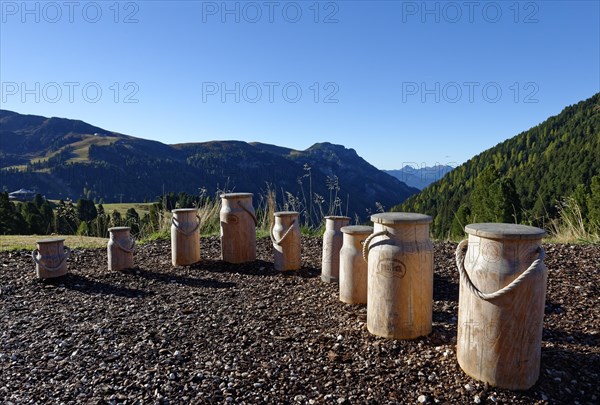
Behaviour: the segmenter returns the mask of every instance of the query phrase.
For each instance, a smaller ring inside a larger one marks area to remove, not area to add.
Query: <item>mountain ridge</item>
[[[316,199],[337,208],[334,212],[358,216],[362,219],[381,204],[388,209],[418,191],[372,166],[351,149],[325,142],[315,144],[303,151],[256,142],[230,141],[212,141],[183,143],[170,145],[103,129],[78,120],[25,115],[0,109],[0,187],[10,190],[25,187],[35,187],[49,198],[91,198],[107,202],[124,200],[133,201],[153,200],[164,191],[185,192],[196,195],[203,186],[211,196],[220,191],[246,191],[261,194],[270,188],[275,191],[280,203],[303,200],[306,204]],[[309,177],[313,195],[308,195]]]
[[[430,184],[439,180],[447,173],[454,169],[454,166],[437,164],[433,166],[424,166],[416,168],[410,165],[406,165],[400,169],[388,170],[384,170],[384,171],[410,186],[421,190]]]

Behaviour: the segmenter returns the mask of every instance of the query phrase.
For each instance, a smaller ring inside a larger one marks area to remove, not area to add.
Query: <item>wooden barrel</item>
[[[67,260],[70,254],[70,249],[64,246],[64,239],[54,238],[36,241],[37,249],[32,252],[32,257],[36,265],[36,276],[41,279],[52,278],[62,276],[68,273]]]
[[[422,214],[393,212],[372,215],[371,219],[374,223],[374,233],[366,239],[363,248],[363,254],[368,263],[367,327],[370,332],[379,336],[397,339],[412,339],[429,334],[432,329],[433,273],[433,246],[429,238],[429,225],[432,221],[431,217]]]
[[[341,301],[350,304],[367,304],[367,283],[368,271],[367,264],[363,258],[362,253],[362,244],[369,235],[373,233],[373,227],[367,226],[346,226],[341,228],[343,235],[343,243],[340,252],[339,279],[339,297]]]
[[[274,268],[279,271],[299,270],[301,267],[301,236],[298,218],[300,213],[291,211],[274,212],[274,223],[271,232],[271,237],[274,249]]]
[[[221,195],[222,203],[220,214],[220,225],[221,257],[223,261],[231,263],[242,263],[256,260],[256,228],[257,222],[252,202],[253,193],[228,193]]]
[[[456,254],[458,267],[461,275],[459,298],[457,354],[459,365],[469,375],[479,380],[501,388],[515,390],[526,390],[534,385],[539,376],[547,271],[543,262],[544,252],[541,246],[542,237],[546,234],[544,230],[524,225],[483,223],[466,225],[465,230],[470,236],[458,246]]]
[[[343,241],[343,235],[341,231],[341,228],[349,224],[350,218],[345,216],[325,216],[326,224],[326,229],[323,236],[322,267],[321,276],[322,281],[327,282],[338,282],[339,278],[340,252]]]
[[[172,263],[174,266],[185,265],[190,265],[200,261],[200,235],[199,233],[200,219],[195,208],[190,209],[178,209],[172,210],[171,242],[172,248]]]
[[[108,229],[110,237],[107,247],[108,261],[108,271],[117,271],[132,268],[134,263],[133,256],[135,244],[135,240],[130,235],[130,227],[113,227]]]

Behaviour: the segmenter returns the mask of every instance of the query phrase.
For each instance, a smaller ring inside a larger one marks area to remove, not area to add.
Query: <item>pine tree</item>
[[[461,204],[454,217],[451,228],[451,236],[455,237],[464,236],[464,227],[470,223],[470,208],[465,204]]]
[[[97,217],[97,210],[95,205],[92,200],[82,199],[77,200],[77,211],[78,217],[80,221],[84,221],[89,223]]]
[[[491,198],[490,204],[494,206],[494,222],[513,223],[519,223],[521,219],[521,203],[513,181],[510,178],[504,177],[497,180],[491,186],[490,198]]]
[[[139,215],[133,207],[127,210],[125,220],[126,224],[131,228],[131,232],[135,235],[139,233],[139,229],[140,221]]]
[[[67,235],[71,234],[75,234],[78,228],[79,222],[78,218],[77,211],[71,200],[67,200],[66,204],[63,200],[61,200],[56,210],[55,223],[55,229],[57,233]]]
[[[92,229],[91,233],[95,236],[100,237],[105,237],[107,236],[110,218],[106,214],[103,205],[99,204],[97,208],[97,215],[96,219],[92,223]]]
[[[491,195],[493,191],[492,185],[495,183],[499,176],[495,166],[488,166],[476,179],[471,198],[471,217],[473,222],[494,222],[496,217],[495,212],[495,205],[493,202],[493,196]]]
[[[45,234],[45,230],[43,218],[35,203],[31,202],[28,202],[21,204],[21,213],[27,224],[28,229],[27,232],[29,234],[34,234],[38,235]]]
[[[42,194],[37,193],[34,198],[33,201],[33,202],[38,209],[41,208],[42,205],[45,200],[41,195]]]
[[[113,227],[122,226],[122,217],[119,211],[115,210],[114,210],[111,217],[111,226]]]
[[[13,203],[9,199],[7,191],[0,193],[0,235],[11,234],[23,234],[27,233],[27,225],[24,219]]]
[[[600,175],[597,175],[592,178],[590,190],[590,194],[588,198],[588,202],[587,206],[589,214],[588,213],[589,222],[592,228],[594,228],[600,233]]]
[[[587,187],[583,184],[579,184],[575,189],[571,196],[571,197],[580,209],[582,218],[587,219],[588,225],[590,219],[589,217],[588,200],[590,197],[590,192]]]
[[[44,234],[51,234],[54,230],[54,212],[51,205],[45,198],[39,209],[43,221],[44,227]]]

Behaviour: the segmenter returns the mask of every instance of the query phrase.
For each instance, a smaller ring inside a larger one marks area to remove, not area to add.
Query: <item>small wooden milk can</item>
[[[64,239],[55,238],[36,241],[37,249],[32,252],[32,257],[36,265],[36,276],[41,279],[53,278],[65,275],[68,273],[67,260],[70,254],[70,249],[62,244],[64,244]]]
[[[458,362],[465,373],[479,380],[501,388],[513,390],[526,390],[533,386],[539,377],[541,352],[541,345],[547,276],[547,271],[543,261],[545,254],[541,244],[545,231],[538,228],[515,224],[481,223],[466,225],[465,230],[469,235],[468,239],[461,242],[456,251],[456,260],[460,275],[457,351]]]
[[[298,218],[300,213],[289,211],[274,212],[274,223],[271,232],[271,237],[274,249],[274,268],[279,271],[299,270],[301,267],[301,236]]]
[[[321,276],[321,280],[325,282],[339,282],[340,251],[343,243],[343,235],[341,231],[341,228],[349,224],[350,218],[343,216],[325,216],[326,224],[326,229],[323,236],[322,269]]]
[[[373,233],[373,227],[367,226],[346,226],[341,228],[343,235],[343,244],[340,253],[339,284],[339,297],[341,301],[350,304],[367,304],[367,283],[368,271],[367,264],[364,260],[362,254],[362,244],[368,236]]]
[[[429,224],[432,220],[430,216],[413,213],[390,212],[372,215],[371,219],[374,223],[374,233],[365,240],[363,248],[363,255],[368,265],[367,329],[373,334],[394,339],[412,339],[429,334],[432,329],[433,271],[433,246],[429,238]]]
[[[130,227],[113,227],[108,229],[110,237],[107,247],[108,261],[108,271],[117,271],[132,268],[133,266],[133,256],[135,244],[135,240],[130,235]]]
[[[228,193],[221,195],[222,203],[220,214],[221,257],[223,261],[231,263],[242,263],[256,260],[256,228],[257,222],[252,202],[253,193]]]
[[[197,214],[197,210],[193,208],[189,209],[178,209],[172,210],[171,242],[172,248],[172,262],[173,266],[186,265],[190,265],[200,261],[200,236],[199,232],[200,218]]]

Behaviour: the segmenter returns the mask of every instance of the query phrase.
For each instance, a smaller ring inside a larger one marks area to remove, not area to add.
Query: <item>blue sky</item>
[[[408,162],[418,165],[461,164],[474,155],[537,124],[562,109],[600,91],[600,9],[598,1],[430,1],[228,1],[80,1],[1,1],[0,63],[1,108],[29,114],[80,119],[106,129],[168,143],[197,142],[219,139],[255,141],[302,149],[324,140],[350,147],[379,169],[398,169]]]

